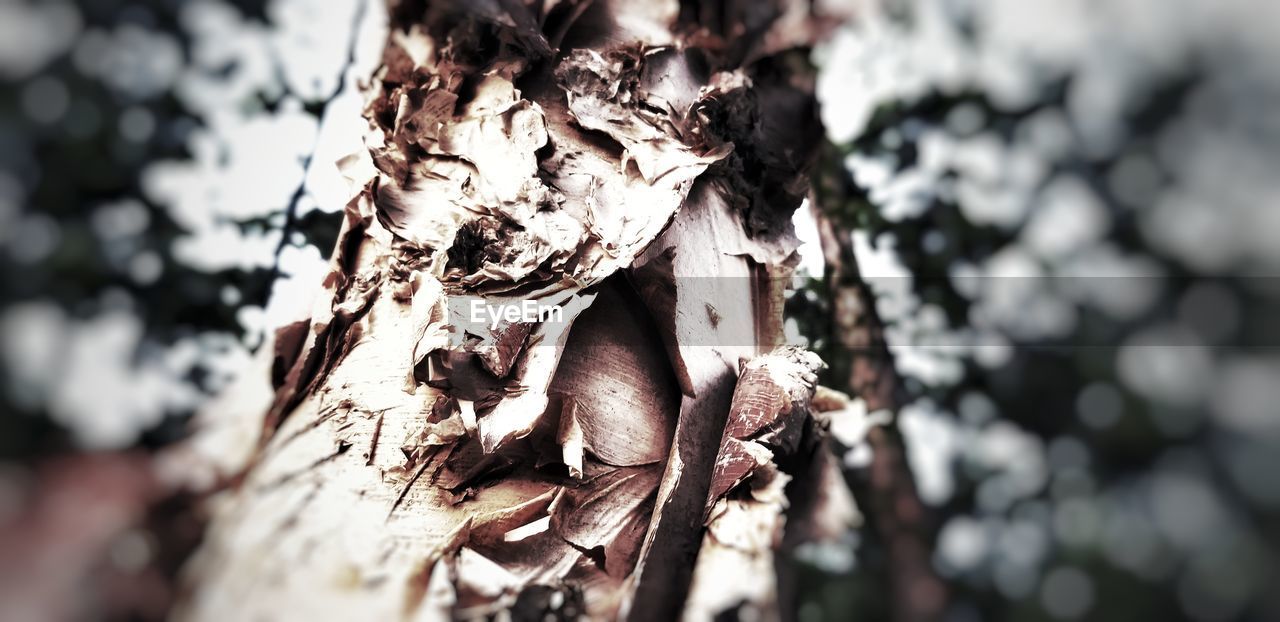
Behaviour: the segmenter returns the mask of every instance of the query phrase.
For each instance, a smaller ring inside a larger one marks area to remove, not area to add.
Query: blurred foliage
[[[1217,337],[1215,356],[1273,352],[1274,329],[1267,319],[1275,311],[1266,279],[1194,269],[1184,258],[1153,246],[1138,224],[1141,213],[1114,195],[1114,174],[1130,157],[1151,155],[1161,137],[1175,127],[1204,76],[1202,67],[1192,63],[1151,83],[1140,103],[1124,114],[1125,138],[1115,151],[1091,155],[1078,148],[1056,155],[1030,194],[1036,196],[1061,175],[1080,179],[1105,208],[1110,223],[1102,242],[1153,261],[1162,277],[1160,295],[1140,312],[1121,319],[1059,293],[1075,312],[1074,329],[1033,339],[1012,331],[989,343],[1008,347],[1008,360],[983,363],[975,351],[956,347],[963,371],[958,378],[935,381],[907,378],[910,395],[955,422],[948,425],[963,443],[976,441],[1000,419],[1043,440],[1041,447],[1052,467],[1047,481],[1032,494],[994,505],[983,490],[1000,472],[974,460],[974,448],[949,448],[954,487],[936,510],[937,527],[969,517],[986,526],[985,549],[970,568],[940,568],[953,586],[951,620],[1046,620],[1082,617],[1092,620],[1273,619],[1277,604],[1265,587],[1272,579],[1276,508],[1251,497],[1226,465],[1224,436],[1202,404],[1171,404],[1132,389],[1117,368],[1126,341],[1150,327],[1186,321],[1186,299],[1207,285],[1237,301],[1242,319],[1237,330]],[[1014,227],[972,221],[956,193],[931,192],[920,210],[892,216],[846,164],[851,155],[886,163],[890,179],[920,166],[922,140],[931,130],[959,139],[993,136],[1011,148],[1037,114],[1064,109],[1074,78],[1070,74],[1046,84],[1028,106],[999,105],[980,90],[929,91],[920,96],[880,102],[853,141],[827,147],[816,173],[820,209],[844,231],[865,231],[873,248],[888,237],[893,255],[909,274],[916,306],[887,320],[890,325],[915,318],[925,306],[941,310],[947,329],[964,329],[974,321],[976,298],[955,275],[957,265],[979,266],[1020,242],[1037,204]],[[884,553],[873,532],[863,532],[852,569],[841,571],[798,560],[805,600],[822,605],[801,610],[801,619],[844,619],[844,611],[868,612],[868,619],[884,619]],[[1198,544],[1169,542],[1160,512],[1195,511],[1187,498],[1163,501],[1151,495],[1175,495],[1171,490],[1149,491],[1147,481],[1181,471],[1213,488],[1238,520],[1215,526],[1236,532],[1204,537]],[[831,331],[829,296],[821,279],[809,278],[803,291],[789,300],[788,310],[811,345],[821,353],[840,347]],[[1036,527],[1047,553],[1020,567],[1032,584],[1019,595],[1002,584],[1000,541],[1023,520]],[[1115,541],[1102,537],[1107,521],[1138,515],[1138,528],[1154,539],[1155,570],[1145,573],[1116,564]],[[1116,420],[1098,424],[1081,420],[1081,394],[1099,381],[1116,390],[1120,401]],[[1234,547],[1242,541],[1268,545],[1245,563],[1205,561],[1225,554],[1196,547]],[[1079,610],[1056,601],[1055,587],[1073,582],[1077,572],[1087,577],[1088,590],[1066,590],[1067,597],[1084,601]],[[1177,431],[1159,424],[1170,409],[1191,411],[1180,416],[1194,423]],[[1166,361],[1182,357],[1178,343],[1154,343]],[[1175,171],[1158,169],[1159,187],[1176,187],[1180,182]],[[824,382],[841,387],[848,370],[828,369]],[[1093,533],[1083,538],[1064,538],[1075,520],[1094,524],[1076,525]],[[967,172],[950,166],[935,181],[953,183]],[[1205,564],[1233,578],[1206,582]],[[1054,568],[1069,570],[1058,583],[1040,582]],[[981,121],[962,127],[955,122],[959,114]],[[1053,281],[1052,263],[1047,276],[1027,277]]]
[[[14,266],[0,283],[0,299],[5,307],[29,301],[54,302],[74,320],[85,320],[124,302],[145,327],[144,342],[162,348],[202,333],[224,333],[240,340],[248,336],[238,314],[246,305],[265,306],[279,265],[209,269],[179,260],[174,254],[175,240],[193,232],[174,220],[170,206],[157,203],[144,186],[147,169],[158,162],[190,160],[192,133],[212,130],[205,110],[191,110],[171,87],[155,93],[132,93],[109,85],[103,76],[87,74],[79,55],[87,53],[82,41],[31,75],[11,76],[0,96],[0,171],[18,181],[23,216],[40,220],[55,241],[47,252],[29,258],[17,249],[23,229],[12,222],[7,243],[0,244],[0,256]],[[185,0],[97,0],[77,3],[80,33],[108,33],[136,29],[173,41],[189,63],[193,54],[192,25],[184,22],[184,12],[196,5],[219,5]],[[74,447],[65,425],[46,415],[42,405],[14,401],[9,390],[0,393],[0,458],[29,458]],[[327,255],[336,236],[341,215],[312,210],[293,217],[303,192],[301,178],[293,205],[282,205],[266,217],[245,219],[234,223],[244,235],[279,236],[281,246],[313,243]],[[245,117],[274,114],[285,100],[303,99],[303,111],[320,121],[330,100],[292,91],[281,75],[266,90],[252,93],[238,105]],[[94,221],[101,207],[124,203],[143,206],[142,229],[126,238],[105,236]],[[142,445],[153,447],[176,440],[191,411],[187,408],[174,411],[141,433]],[[249,24],[273,29],[268,1],[236,0],[227,4]],[[50,120],[32,119],[33,109],[43,106],[65,107],[65,112]],[[188,379],[201,388],[216,389],[202,382],[198,367]],[[242,69],[233,62],[219,71],[228,78]],[[32,101],[41,85],[54,101]],[[140,118],[145,130],[129,129]],[[19,381],[3,376],[6,386]],[[145,57],[129,60],[146,65]],[[141,276],[139,261],[147,263]]]

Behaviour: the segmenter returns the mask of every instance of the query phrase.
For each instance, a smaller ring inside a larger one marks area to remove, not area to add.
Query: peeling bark
[[[804,2],[710,3],[506,0],[431,4],[401,0],[390,5],[391,27],[382,63],[367,89],[368,152],[345,163],[363,187],[349,205],[330,268],[309,318],[279,330],[262,373],[273,382],[269,400],[259,386],[236,411],[261,405],[264,417],[240,416],[235,431],[258,427],[256,450],[211,464],[228,486],[214,498],[211,531],[187,569],[189,594],[176,613],[177,619],[438,619],[497,615],[648,619],[707,619],[743,607],[776,612],[773,561],[786,535],[823,524],[838,478],[816,477],[809,487],[787,487],[795,474],[825,473],[825,432],[809,414],[818,358],[781,347],[780,282],[796,259],[790,217],[808,191],[807,173],[821,134],[806,68],[792,49],[809,44],[826,23]],[[491,305],[529,301],[563,310],[560,320],[471,322],[464,303],[477,298]],[[743,581],[733,592],[720,589],[721,573],[731,571]],[[794,530],[785,528],[788,506],[804,510]]]

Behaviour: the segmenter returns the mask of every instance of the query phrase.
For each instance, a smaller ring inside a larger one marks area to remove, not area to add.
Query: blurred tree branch
[[[883,542],[887,556],[887,579],[891,592],[891,608],[894,621],[938,620],[946,607],[947,589],[933,571],[931,560],[933,539],[929,513],[918,495],[896,419],[908,397],[885,340],[884,325],[876,310],[876,299],[860,271],[852,239],[855,205],[849,173],[836,146],[825,144],[814,177],[814,197],[811,204],[824,257],[824,281],[829,305],[826,346],[821,352],[836,386],[865,401],[868,414],[887,409],[896,417],[886,425],[870,427],[866,439],[873,451],[870,465],[852,478],[851,486],[873,532]]]

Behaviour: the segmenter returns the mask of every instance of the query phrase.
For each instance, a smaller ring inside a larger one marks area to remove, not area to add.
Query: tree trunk
[[[934,530],[927,509],[918,496],[901,437],[896,425],[896,416],[906,403],[906,391],[896,370],[873,295],[858,266],[850,231],[830,215],[846,213],[849,199],[844,192],[846,171],[842,162],[827,153],[815,191],[812,207],[824,256],[824,278],[831,302],[830,339],[837,344],[828,356],[842,386],[865,402],[867,413],[889,415],[880,419],[884,423],[867,428],[865,441],[871,449],[871,461],[864,473],[856,474],[853,486],[859,505],[866,510],[868,526],[882,542],[886,552],[885,577],[889,590],[889,607],[895,620],[907,622],[941,619],[948,598],[947,589],[932,568],[932,538]]]
[[[808,408],[820,362],[814,355],[781,345],[782,288],[796,257],[790,217],[808,191],[807,171],[821,138],[804,51],[822,22],[805,2],[474,1],[432,5],[403,0],[389,6],[391,25],[382,64],[368,88],[369,152],[348,168],[367,183],[349,205],[330,270],[310,317],[280,330],[263,362],[272,381],[252,378],[203,418],[209,426],[194,443],[219,460],[225,479],[205,542],[189,565],[179,619],[361,619],[579,616],[645,620],[708,619],[732,610],[777,616],[776,554],[782,544],[831,534],[853,514],[828,487],[841,479]],[[526,302],[561,314],[501,316]],[[253,451],[234,453],[248,430],[259,438]],[[476,321],[475,308],[500,312]]]

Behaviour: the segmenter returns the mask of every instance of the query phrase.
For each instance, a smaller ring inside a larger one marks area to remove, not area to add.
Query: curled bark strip
[[[790,347],[785,347],[767,356],[755,359],[745,365],[734,393],[714,470],[705,515],[710,516],[719,501],[762,468],[773,462],[774,456],[792,454],[797,450],[809,416],[808,404],[816,388],[816,373],[823,365],[820,359],[812,353]]]
[[[774,560],[776,552],[782,548],[786,513],[789,502],[786,492],[791,476],[781,470],[779,465],[808,464],[817,453],[807,447],[802,450],[802,438],[811,446],[820,441],[810,421],[810,401],[816,389],[816,373],[823,365],[815,354],[790,347],[784,347],[746,363],[734,392],[713,473],[704,513],[705,531],[684,612],[685,620],[714,620],[727,613],[752,614],[766,618],[778,617],[778,591]],[[817,482],[830,485],[831,480]],[[809,492],[826,493],[820,489]]]

